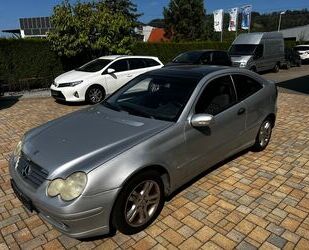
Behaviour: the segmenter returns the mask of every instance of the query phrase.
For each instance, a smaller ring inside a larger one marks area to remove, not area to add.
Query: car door
[[[264,114],[268,108],[269,102],[265,101],[265,97],[263,92],[261,91],[263,87],[261,83],[249,76],[241,74],[232,74],[232,78],[236,89],[238,100],[244,102],[247,108],[246,117],[246,126],[244,136],[241,142],[244,145],[251,141],[255,139],[258,130],[260,126],[262,121],[266,116],[268,114]]]
[[[126,59],[120,59],[111,64],[105,71],[104,73],[107,86],[107,90],[108,94],[110,94],[114,92],[121,87],[131,79],[131,74],[129,71],[129,67],[128,60]],[[107,73],[108,69],[111,69],[116,70],[112,73]]]
[[[187,123],[184,130],[186,141],[186,149],[188,162],[186,171],[187,175],[191,176],[199,173],[222,160],[235,153],[240,146],[240,139],[243,134],[245,129],[246,113],[246,105],[242,102],[237,102],[235,89],[230,75],[224,75],[208,82],[201,94],[196,104],[193,108],[193,114],[200,114],[202,113],[214,115],[214,119],[213,123],[207,127],[200,129],[192,127],[190,123]]]

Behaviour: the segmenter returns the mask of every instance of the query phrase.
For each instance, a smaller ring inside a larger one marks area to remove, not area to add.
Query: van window
[[[231,76],[233,78],[237,94],[238,100],[239,101],[241,101],[245,99],[255,93],[261,89],[262,89],[262,85],[250,77],[243,75],[235,74]]]
[[[246,44],[236,44],[231,46],[229,51],[230,55],[253,55],[255,50],[257,46],[258,45]]]
[[[261,44],[259,44],[256,49],[254,55],[255,53],[256,58],[261,58],[263,56],[264,46]]]

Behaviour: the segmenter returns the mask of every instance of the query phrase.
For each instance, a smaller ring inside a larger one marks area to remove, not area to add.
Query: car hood
[[[23,147],[23,151],[29,159],[49,172],[49,178],[57,177],[61,177],[65,178],[67,174],[77,171],[81,171],[88,172],[112,158],[172,125],[173,123],[129,115],[125,113],[109,110],[99,103],[99,105],[76,112],[48,123],[31,131],[26,135]]]
[[[62,74],[55,79],[55,82],[56,84],[65,83],[77,81],[85,80],[92,77],[98,73],[96,72],[86,72],[74,70],[67,72],[63,74]]]

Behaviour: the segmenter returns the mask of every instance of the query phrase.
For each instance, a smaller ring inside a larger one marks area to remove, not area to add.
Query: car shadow
[[[207,175],[221,167],[226,164],[249,152],[250,151],[250,147],[249,149],[246,149],[228,158],[209,168],[200,174],[195,177],[191,180],[176,190],[167,197],[166,196],[166,201],[170,201],[171,200],[177,195],[194,184],[196,182]]]
[[[281,82],[277,83],[276,85],[279,87],[289,91],[294,91],[294,93],[303,94],[309,94],[309,75],[305,76],[304,76]]]
[[[56,103],[67,106],[83,106],[88,105],[88,103],[84,101],[85,102],[68,102],[60,100],[55,100]]]
[[[18,95],[20,96],[0,96],[0,110],[6,109],[11,107],[17,103],[22,95]]]

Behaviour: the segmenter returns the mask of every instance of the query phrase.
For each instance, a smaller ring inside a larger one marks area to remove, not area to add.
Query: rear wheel
[[[94,85],[89,88],[86,93],[86,98],[87,102],[91,104],[95,104],[99,103],[103,101],[105,97],[105,93],[104,88],[98,85]]]
[[[256,139],[255,143],[253,147],[253,151],[260,152],[258,151],[263,151],[267,146],[269,143],[271,137],[273,125],[273,121],[269,118],[266,118],[263,122],[256,137]]]
[[[113,224],[118,230],[124,234],[131,235],[140,232],[150,225],[157,217],[160,213],[164,204],[164,186],[160,175],[155,171],[146,171],[135,176],[125,184],[116,201],[113,211]]]

